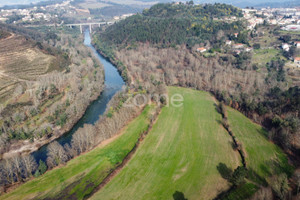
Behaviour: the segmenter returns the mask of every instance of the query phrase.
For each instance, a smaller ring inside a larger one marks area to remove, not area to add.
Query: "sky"
[[[0,0],[0,6],[8,5],[23,4],[27,4],[39,2],[44,0]]]
[[[231,4],[235,6],[241,7],[258,5],[259,4],[269,2],[277,2],[294,1],[298,1],[296,0],[194,0],[195,3],[213,3],[217,2]],[[35,3],[41,1],[46,1],[44,0],[0,0],[0,7],[6,5],[24,4]],[[140,0],[143,1],[152,1],[167,2],[178,1],[176,0]],[[121,5],[123,0],[119,0]],[[187,1],[189,0],[185,0]]]

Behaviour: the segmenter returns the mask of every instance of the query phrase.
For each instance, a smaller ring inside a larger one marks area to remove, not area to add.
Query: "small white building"
[[[227,45],[231,45],[232,43],[232,41],[230,40],[226,40],[225,44]]]
[[[282,45],[282,49],[285,51],[289,51],[290,47],[287,43],[283,43]]]
[[[252,47],[248,47],[244,49],[246,50],[244,51],[248,52],[253,51],[253,48]]]

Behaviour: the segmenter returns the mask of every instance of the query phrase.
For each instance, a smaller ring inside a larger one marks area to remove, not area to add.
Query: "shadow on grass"
[[[223,178],[229,181],[230,177],[231,178],[233,171],[231,168],[227,167],[227,165],[223,163],[219,163],[217,167],[218,172],[219,172],[222,177]]]
[[[176,200],[187,200],[189,199],[185,198],[184,194],[182,192],[176,191],[173,195],[173,199]]]
[[[256,131],[268,140],[269,140],[269,135],[267,130],[261,127],[262,128],[257,128]]]
[[[222,111],[221,113],[219,106],[215,103],[214,104],[215,110],[220,114],[222,115]]]
[[[258,175],[251,167],[249,170],[248,168],[247,179],[248,179],[260,185],[262,185],[266,187],[267,185],[268,187],[268,184],[265,178],[260,176],[261,175]]]
[[[294,169],[291,165],[289,165],[287,158],[286,158],[282,155],[275,160],[271,160],[265,161],[265,165],[270,166],[270,173],[274,174],[278,174],[285,173],[290,177],[293,173]]]

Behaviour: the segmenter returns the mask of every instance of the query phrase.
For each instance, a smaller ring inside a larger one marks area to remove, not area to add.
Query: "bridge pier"
[[[82,25],[80,25],[80,31],[82,35],[83,32]]]
[[[92,24],[89,24],[89,28],[91,34],[92,32]]]

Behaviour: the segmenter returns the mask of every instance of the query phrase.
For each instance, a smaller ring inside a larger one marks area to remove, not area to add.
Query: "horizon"
[[[267,0],[266,2],[262,2],[259,0],[251,0],[253,1],[247,0],[194,0],[194,3],[198,4],[205,3],[223,3],[236,6],[237,7],[243,8],[247,6],[258,6],[264,4],[269,4],[291,2],[298,2],[295,0]],[[0,8],[3,7],[7,6],[11,6],[26,5],[34,4],[45,1],[54,1],[52,0],[1,0],[0,4]],[[155,2],[161,3],[174,2],[173,0],[153,0],[154,3]],[[142,1],[146,2],[153,1],[151,0],[136,0],[138,1]],[[122,4],[122,2],[124,1],[120,0],[120,4]]]

